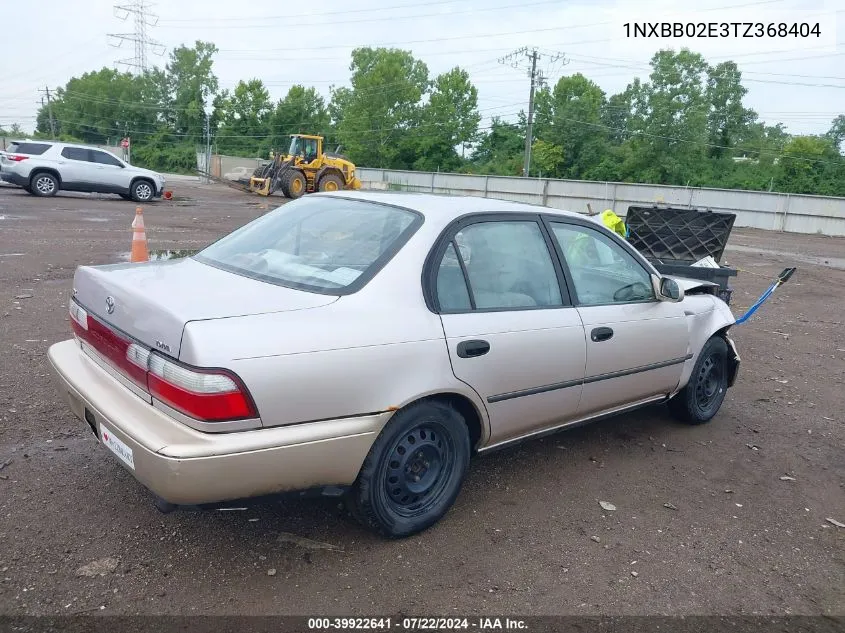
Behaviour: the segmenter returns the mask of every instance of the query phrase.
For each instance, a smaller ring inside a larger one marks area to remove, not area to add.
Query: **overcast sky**
[[[348,84],[349,52],[358,45],[393,46],[407,49],[428,65],[432,77],[458,64],[468,70],[479,91],[479,106],[486,125],[492,114],[511,120],[527,104],[528,82],[523,54],[519,70],[499,63],[498,59],[521,46],[538,47],[544,54],[539,65],[552,85],[561,75],[581,72],[598,83],[609,95],[622,90],[636,76],[647,79],[649,58],[660,48],[685,46],[703,54],[712,63],[732,58],[739,64],[748,93],[746,101],[767,123],[783,122],[792,134],[826,132],[834,115],[845,112],[845,0],[695,0],[695,11],[677,12],[682,3],[658,0],[433,0],[427,3],[410,0],[328,0],[310,5],[302,2],[239,0],[172,0],[151,6],[159,21],[147,34],[165,45],[164,56],[149,55],[150,63],[163,66],[171,48],[200,39],[213,41],[220,50],[213,65],[222,87],[233,87],[239,79],[262,78],[276,100],[294,83],[316,86],[328,98],[330,86]],[[44,86],[59,87],[73,76],[109,65],[134,54],[131,41],[116,49],[107,34],[133,32],[133,20],[120,21],[109,0],[39,0],[35,15],[32,3],[2,0],[5,52],[0,58],[0,125],[7,127],[14,122],[31,131]],[[625,22],[705,21],[819,22],[822,37],[753,39],[625,38]]]

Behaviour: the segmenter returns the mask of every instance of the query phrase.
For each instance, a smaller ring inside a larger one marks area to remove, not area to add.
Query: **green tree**
[[[492,117],[490,129],[481,138],[475,149],[471,158],[474,168],[483,173],[513,176],[522,174],[525,132],[524,117],[520,125],[503,121],[498,117]]]
[[[220,152],[246,156],[266,154],[269,149],[270,116],[273,110],[268,91],[260,79],[252,79],[246,82],[240,81],[229,96],[228,91],[222,99],[216,100],[215,109],[219,111],[220,125],[216,130],[216,142]]]
[[[845,115],[840,114],[833,120],[830,128],[826,135],[832,142],[834,146],[840,153],[845,152],[845,146],[843,146],[843,141],[845,141]]]
[[[217,47],[211,42],[196,41],[194,47],[180,46],[172,51],[166,69],[168,91],[162,108],[166,113],[174,133],[180,136],[186,142],[199,143],[204,135],[206,106],[211,104],[218,89],[218,80],[213,71],[213,57],[218,51]]]
[[[706,149],[708,138],[708,122],[709,106],[706,95],[707,63],[700,54],[683,49],[677,53],[671,50],[661,50],[654,55],[651,61],[652,70],[649,82],[643,84],[640,90],[632,91],[632,114],[628,124],[633,136],[627,141],[629,147],[622,170],[628,179],[668,184],[703,185],[709,174]]]
[[[270,147],[276,151],[286,151],[289,145],[288,135],[299,133],[328,136],[330,132],[330,118],[324,99],[314,87],[307,88],[301,85],[294,85],[289,90],[285,97],[278,102],[270,117]]]
[[[546,177],[552,177],[560,172],[565,162],[565,155],[564,148],[558,145],[539,139],[533,143],[532,152],[532,162],[539,173]]]
[[[336,125],[336,133],[350,158],[356,163],[374,167],[405,167],[401,151],[408,146],[409,132],[420,123],[421,114],[420,99],[429,88],[428,69],[423,62],[415,59],[410,52],[391,48],[359,48],[352,51],[351,73],[351,88],[344,87],[333,90],[330,110]]]
[[[557,83],[551,93],[542,94],[540,98],[541,108],[538,120],[538,136],[542,135],[543,140],[560,149],[560,161],[552,160],[543,169],[544,173],[557,177],[580,179],[587,177],[592,169],[596,168],[608,152],[608,134],[602,118],[606,103],[605,94],[597,84],[579,74],[562,77]],[[555,158],[557,152],[547,158]],[[541,146],[543,152],[549,148]]]
[[[709,154],[717,158],[730,153],[730,149],[744,138],[751,123],[756,120],[756,114],[753,110],[745,108],[741,101],[748,91],[741,83],[741,74],[734,62],[728,61],[708,69],[706,93],[710,108],[708,119],[708,140],[711,145]]]
[[[843,181],[845,177],[845,161],[843,161],[830,138],[823,136],[798,136],[792,138],[785,144],[783,156],[779,158],[775,179],[775,186],[778,190],[798,193],[824,195],[843,195],[845,188]]]
[[[469,75],[465,70],[456,67],[451,70],[438,76],[435,80],[428,102],[422,109],[419,126],[410,133],[409,138],[415,158],[412,165],[414,169],[425,170],[441,170],[446,171],[458,168],[462,162],[462,158],[457,152],[456,148],[472,144],[476,139],[481,118],[477,108],[477,90],[470,80]]]
[[[51,108],[57,137],[70,138],[98,144],[115,143],[124,136],[131,135],[142,138],[153,133],[160,119],[159,105],[155,100],[154,75],[148,74],[138,76],[108,68],[104,68],[70,79],[64,87],[57,88],[51,106],[44,105],[37,114],[36,131],[45,136],[52,135],[50,120]]]

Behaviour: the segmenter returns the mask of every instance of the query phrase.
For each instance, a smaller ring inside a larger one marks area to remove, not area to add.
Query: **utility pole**
[[[525,46],[499,59],[499,63],[510,65],[514,68],[520,68],[522,55],[530,62],[530,66],[527,70],[527,74],[530,79],[529,101],[524,154],[523,176],[528,177],[530,170],[531,153],[533,142],[533,128],[535,91],[537,87],[545,85],[545,78],[542,71],[537,69],[537,62],[544,57],[548,57],[552,63],[564,58],[564,54],[559,52],[551,53],[540,52],[536,47],[530,50]]]
[[[51,133],[52,138],[56,139],[55,123],[53,115],[51,97],[49,87],[45,86],[42,92],[46,94]],[[42,96],[42,108],[44,104],[44,100]]]
[[[533,136],[532,137],[533,127],[534,97],[537,80],[537,72],[536,68],[538,55],[536,48],[531,53],[530,57],[532,61],[530,75],[531,82],[529,96],[529,105],[525,146],[524,157],[523,176],[528,178],[530,165]]]

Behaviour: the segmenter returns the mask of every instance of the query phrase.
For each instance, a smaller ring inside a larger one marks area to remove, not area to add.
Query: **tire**
[[[344,180],[337,174],[330,173],[325,175],[319,180],[318,187],[318,191],[338,191],[343,189],[345,185]]]
[[[155,186],[151,181],[144,179],[138,179],[132,183],[130,190],[131,199],[137,202],[149,202],[154,198],[155,192]]]
[[[681,422],[692,425],[702,424],[711,420],[719,410],[724,400],[728,386],[728,347],[726,341],[719,335],[710,338],[705,344],[693,369],[688,383],[668,404],[671,411]]]
[[[284,176],[282,180],[282,189],[285,196],[296,200],[304,195],[306,188],[306,180],[304,174],[300,171],[296,169],[291,169]]]
[[[36,172],[30,179],[30,188],[32,194],[41,197],[50,197],[56,195],[60,188],[59,180],[56,176],[48,172]]]
[[[447,404],[433,400],[422,400],[396,413],[381,432],[369,452],[353,487],[347,494],[347,505],[352,515],[365,526],[384,536],[395,538],[406,537],[425,530],[441,519],[452,506],[460,490],[468,469],[470,450],[469,433],[464,419],[459,412]]]

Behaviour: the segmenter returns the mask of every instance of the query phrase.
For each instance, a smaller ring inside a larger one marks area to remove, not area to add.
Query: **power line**
[[[131,41],[134,45],[134,57],[120,60],[116,63],[125,65],[141,74],[148,69],[147,60],[147,54],[150,49],[158,55],[163,55],[164,47],[161,43],[150,38],[147,34],[147,27],[157,26],[158,16],[149,12],[150,5],[144,0],[131,0],[131,4],[114,6],[115,15],[125,22],[129,16],[133,15],[134,29],[133,33],[109,34],[110,38],[117,40],[116,47],[120,47],[124,41]]]
[[[355,9],[349,9],[338,11],[332,10],[330,13],[332,17],[349,14],[379,12],[396,9],[415,8],[419,6],[419,2],[416,1],[405,4],[382,7],[378,7]],[[303,13],[268,16],[260,16],[262,20],[267,20],[282,19],[287,20],[291,18],[304,17],[310,17],[314,15],[313,11]],[[233,16],[224,18],[207,18],[206,21],[210,21],[215,23],[222,20],[228,23],[251,20],[256,20],[254,16]],[[195,24],[202,21],[191,18],[185,19],[174,19],[162,20],[162,23],[186,23]],[[463,4],[463,0],[439,0],[434,2],[427,2],[425,6],[431,6],[460,3]]]
[[[447,12],[434,12],[393,16],[381,16],[360,19],[344,20],[343,25],[357,23],[371,23],[388,21],[392,22],[430,17],[450,18],[456,15],[479,12],[476,7]],[[318,21],[301,22],[291,21],[286,16],[275,16],[285,20],[283,25],[268,23],[271,18],[262,17],[258,24],[237,25],[233,28],[242,29],[261,29],[286,27],[311,26],[322,26],[326,23],[322,17],[311,14],[307,17],[317,17]],[[484,7],[484,13],[506,9],[530,7],[553,4],[560,4],[560,0],[539,0],[534,2],[496,6]],[[228,20],[222,21],[216,19],[214,24],[201,27],[205,29],[224,29],[231,30],[233,27]],[[183,29],[184,25],[165,25],[161,28],[174,29]],[[427,2],[426,7],[431,5]]]

